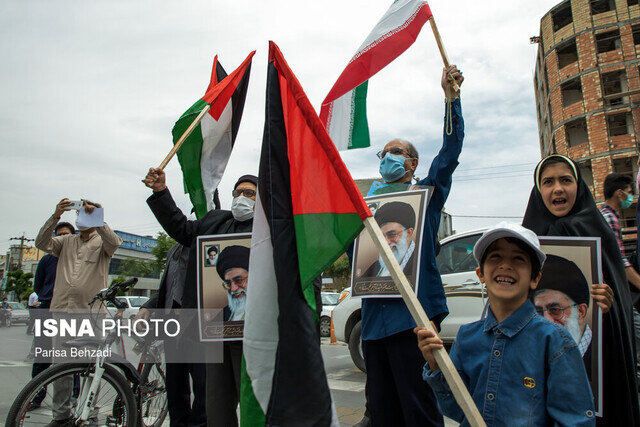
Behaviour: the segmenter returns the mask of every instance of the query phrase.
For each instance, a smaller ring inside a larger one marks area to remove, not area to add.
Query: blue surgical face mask
[[[621,201],[621,207],[622,209],[626,209],[630,207],[632,205],[633,201],[633,197],[631,194],[627,194],[627,196],[625,200]]]
[[[406,172],[404,165],[406,158],[401,155],[387,153],[381,161],[379,170],[382,177],[386,183],[394,182],[398,180],[404,176]]]

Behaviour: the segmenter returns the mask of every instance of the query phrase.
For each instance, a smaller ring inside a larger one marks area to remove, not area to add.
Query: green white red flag
[[[185,192],[189,194],[197,218],[202,218],[213,206],[213,194],[221,179],[229,159],[239,127],[243,111],[250,73],[251,63],[255,50],[244,61],[239,67],[228,76],[215,56],[210,83],[203,97],[194,103],[180,118],[175,124],[172,132],[174,145],[198,115],[208,105],[212,106],[179,149],[177,154],[183,173]]]
[[[291,426],[298,425],[321,426],[338,425],[327,381],[319,343],[313,280],[343,253],[363,228],[362,220],[372,215],[369,209],[298,81],[288,66],[277,46],[270,41],[266,102],[266,117],[259,171],[259,184],[254,216],[243,346],[243,375],[241,393],[241,426]]]
[[[414,43],[422,27],[432,16],[431,11],[426,1],[410,0],[396,0],[390,7],[365,40],[344,70],[322,103],[320,117],[338,150],[368,147],[370,143],[368,124],[366,114],[366,103],[368,80],[379,71],[399,56]]]

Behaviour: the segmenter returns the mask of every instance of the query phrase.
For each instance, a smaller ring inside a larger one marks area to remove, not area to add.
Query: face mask
[[[254,211],[255,201],[244,196],[239,196],[234,198],[232,203],[231,210],[233,216],[236,221],[246,221],[253,218]]]
[[[404,163],[406,159],[404,156],[397,154],[392,154],[388,153],[383,158],[380,163],[380,167],[379,171],[384,181],[388,183],[396,181],[403,177],[405,175],[406,171],[404,167]]]
[[[628,194],[625,200],[621,201],[621,207],[622,209],[626,209],[630,207],[633,202],[633,196],[630,194]]]

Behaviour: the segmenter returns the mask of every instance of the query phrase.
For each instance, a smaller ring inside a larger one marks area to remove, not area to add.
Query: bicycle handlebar
[[[100,300],[113,303],[118,309],[122,309],[126,308],[126,304],[123,302],[115,298],[118,292],[127,290],[132,287],[138,282],[138,278],[133,278],[126,281],[112,285],[108,289],[101,291],[94,296],[88,305],[92,305],[96,300]]]

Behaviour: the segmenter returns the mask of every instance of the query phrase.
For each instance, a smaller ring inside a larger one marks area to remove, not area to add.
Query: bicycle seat
[[[76,338],[63,343],[63,346],[68,348],[73,347],[99,347],[104,344],[104,340],[100,338],[88,337],[84,337],[82,338]]]

